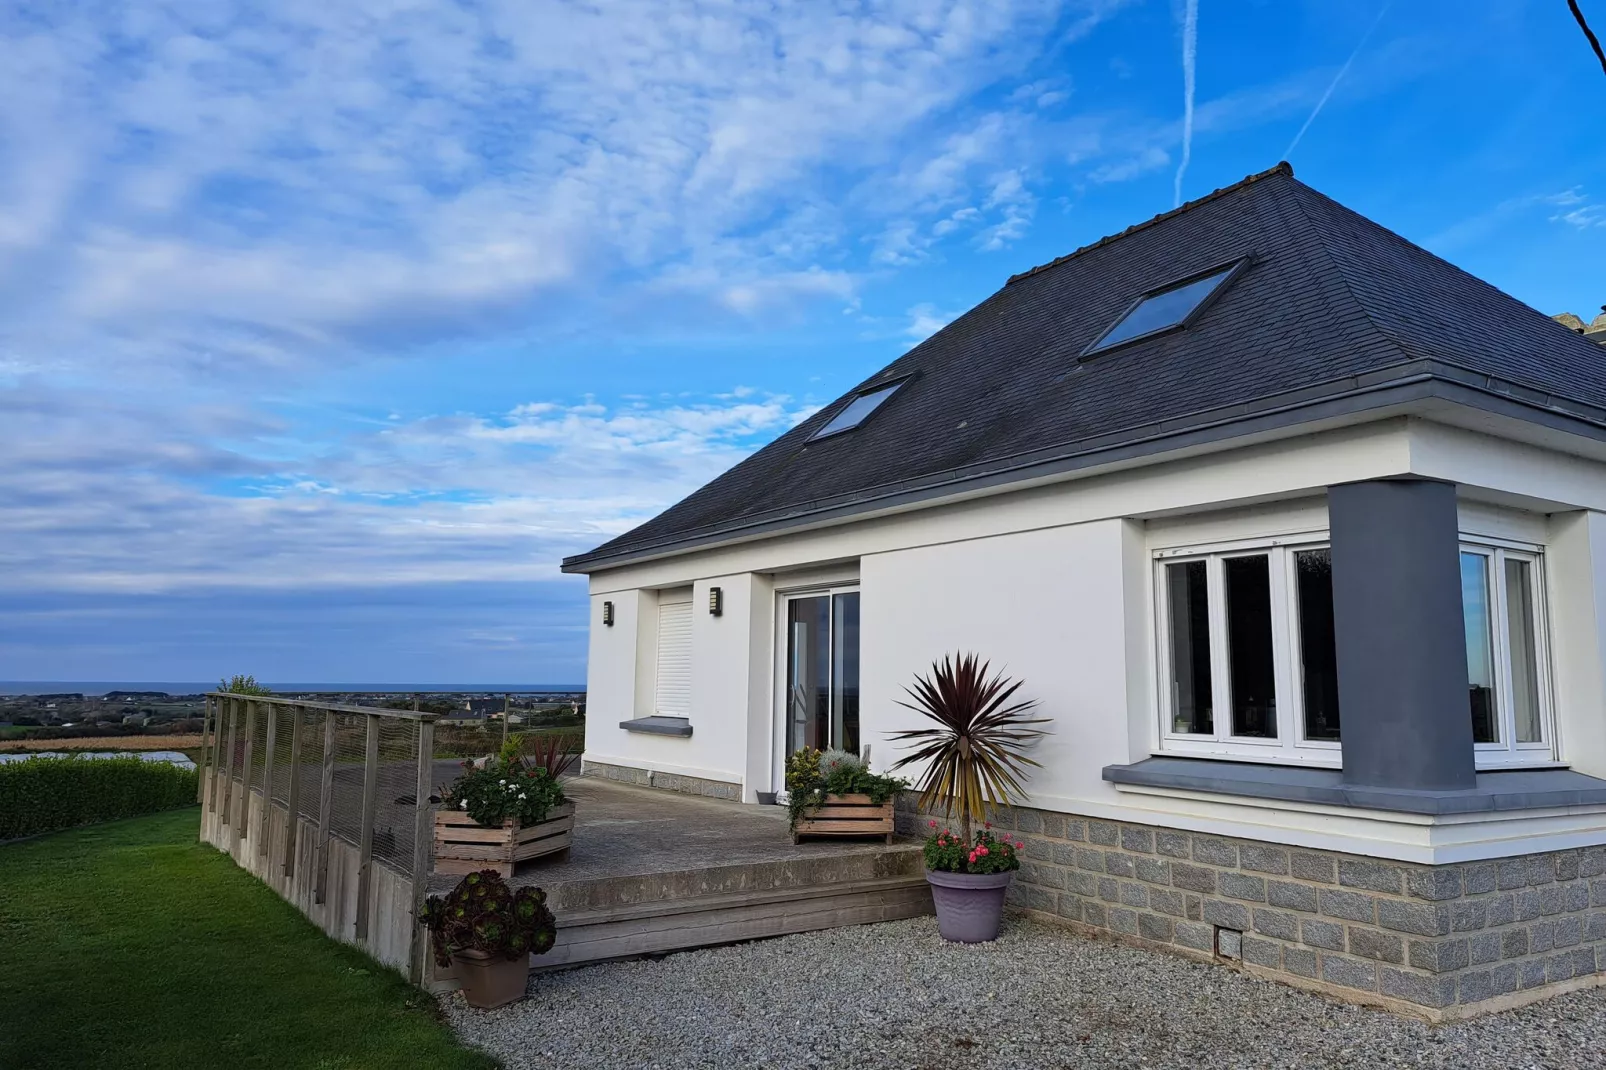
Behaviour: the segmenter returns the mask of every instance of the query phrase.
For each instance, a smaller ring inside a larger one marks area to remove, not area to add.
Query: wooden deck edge
[[[657,900],[653,902],[566,914],[558,917],[561,928],[578,927],[614,921],[635,920],[661,916],[690,914],[745,905],[765,905],[778,902],[792,902],[879,890],[894,890],[906,887],[923,888],[928,884],[922,872],[918,875],[899,875],[854,881],[742,892],[721,893],[680,899]]]
[[[675,901],[669,909],[628,917],[619,911],[559,917],[558,945],[547,955],[532,960],[531,973],[543,973],[606,962],[698,949],[804,932],[930,915],[933,910],[929,887],[923,877],[897,877],[788,890],[784,893],[741,893]],[[436,994],[458,987],[451,970],[432,966],[426,987]]]

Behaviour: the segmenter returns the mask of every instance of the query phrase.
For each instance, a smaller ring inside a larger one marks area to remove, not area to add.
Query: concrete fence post
[[[414,846],[411,876],[413,933],[409,964],[409,978],[415,984],[422,984],[428,950],[428,935],[422,924],[423,905],[427,896],[432,857],[433,817],[429,799],[432,777],[434,723],[421,720],[418,724],[418,749],[416,758]]]
[[[238,729],[239,713],[236,700],[231,697],[226,697],[222,700],[225,715],[228,721],[228,729],[225,754],[222,766],[222,801],[218,827],[219,837],[221,841],[223,830],[230,826],[232,812],[231,807],[235,802],[237,795],[233,788],[233,768]]]
[[[212,744],[212,735],[211,735],[213,703],[211,696],[206,696],[203,701],[203,718],[201,758],[197,783],[196,803],[203,804],[203,813],[208,795],[208,781]]]
[[[370,900],[372,877],[372,852],[378,776],[380,721],[378,715],[366,715],[366,738],[363,789],[359,843],[358,895],[355,925],[355,935],[358,942],[367,940],[371,909]]]
[[[249,816],[251,805],[251,792],[253,776],[254,741],[255,724],[257,715],[257,703],[250,699],[244,699],[246,714],[244,732],[244,744],[241,761],[242,781],[237,809],[235,827],[235,846],[248,835],[249,828]]]
[[[314,902],[321,905],[325,902],[328,881],[330,828],[333,802],[333,787],[337,739],[336,734],[336,714],[332,711],[324,710],[324,743],[320,787],[319,815],[316,838],[317,864]]]
[[[258,853],[260,857],[267,857],[271,835],[271,814],[279,709],[277,703],[263,703],[263,713],[268,719],[266,729],[262,792],[263,803],[258,824]]]
[[[298,705],[290,707],[292,719],[290,747],[289,780],[287,792],[287,825],[284,850],[280,868],[287,879],[294,876],[300,819],[299,818],[300,770],[305,707]]]

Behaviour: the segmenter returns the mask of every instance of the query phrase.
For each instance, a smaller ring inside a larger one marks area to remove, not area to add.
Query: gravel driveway
[[[931,917],[818,932],[643,961],[599,965],[533,978],[529,1000],[494,1012],[473,1012],[455,995],[443,1001],[450,1022],[465,1041],[493,1052],[511,1067],[659,1068],[841,1068],[855,1070],[924,1070],[1067,1067],[1226,1070],[1230,1068],[1427,1067],[1457,1070],[1606,1067],[1606,989],[1561,996],[1521,1010],[1438,1028],[1387,1014],[1351,1007],[1218,967],[1090,940],[1050,926],[1011,920],[997,943],[967,947],[942,943]]]

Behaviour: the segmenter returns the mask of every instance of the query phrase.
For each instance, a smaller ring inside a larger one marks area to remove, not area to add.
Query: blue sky
[[[207,679],[242,671],[270,680],[558,682],[584,678],[584,580],[558,575],[557,561],[638,523],[854,384],[1022,270],[1273,164],[1290,152],[1298,177],[1546,312],[1597,313],[1606,290],[1606,146],[1597,129],[1606,80],[1563,4],[1229,0],[741,3],[282,2],[252,6],[207,2],[7,5],[0,26],[0,679]],[[1606,2],[1582,5],[1606,31]]]

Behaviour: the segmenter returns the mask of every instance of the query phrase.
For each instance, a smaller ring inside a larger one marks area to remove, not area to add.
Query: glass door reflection
[[[859,751],[859,592],[849,591],[795,596],[787,600],[786,714],[785,757],[803,747]]]

